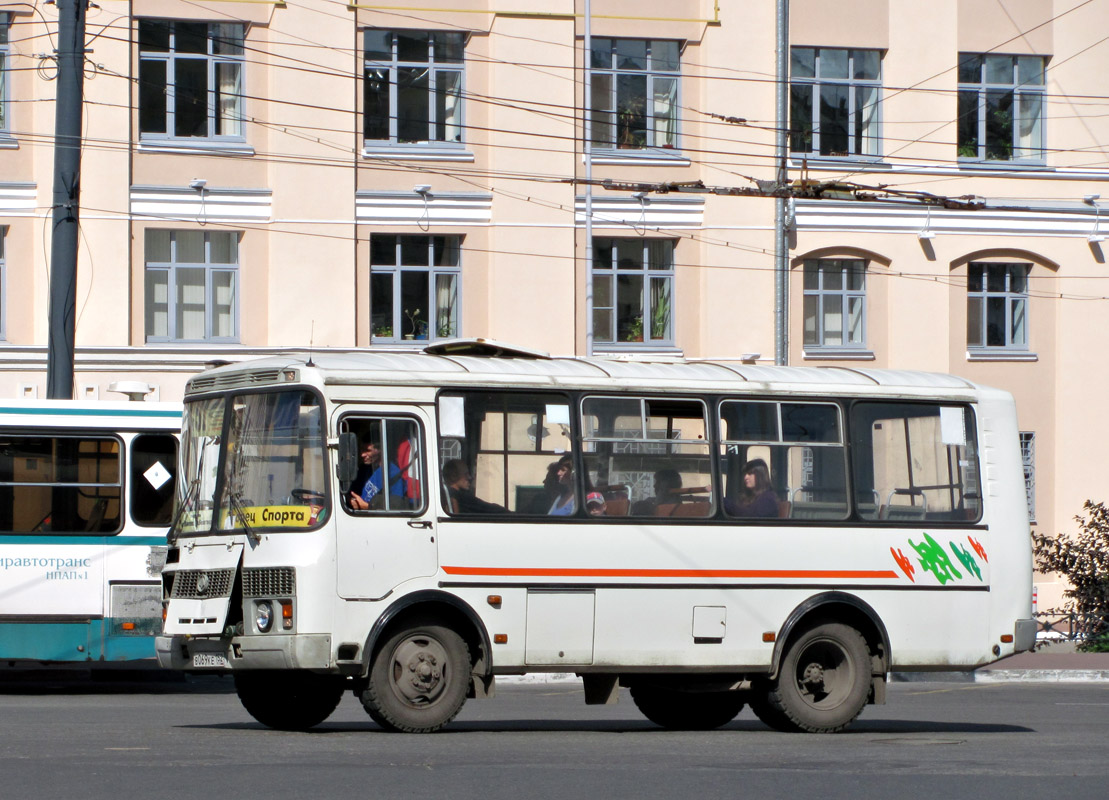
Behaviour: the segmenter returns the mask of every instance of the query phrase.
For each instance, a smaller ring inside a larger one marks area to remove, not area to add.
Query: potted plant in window
[[[414,340],[418,335],[420,322],[419,318],[421,311],[417,308],[410,312],[408,309],[404,309],[404,313],[408,320],[411,332],[403,335],[404,340]]]
[[[663,340],[669,338],[670,309],[670,299],[669,294],[662,294],[656,301],[652,312],[651,331],[652,339]]]
[[[390,338],[393,336],[393,329],[391,324],[380,324],[373,327],[373,337]]]
[[[641,314],[631,319],[627,327],[623,329],[622,341],[627,342],[643,342],[643,318]]]

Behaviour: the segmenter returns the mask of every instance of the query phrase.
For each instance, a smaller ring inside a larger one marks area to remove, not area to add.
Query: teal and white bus
[[[0,661],[7,663],[115,662],[154,658],[153,636],[161,629],[161,568],[166,552],[166,530],[172,521],[181,404],[142,402],[0,401]]]

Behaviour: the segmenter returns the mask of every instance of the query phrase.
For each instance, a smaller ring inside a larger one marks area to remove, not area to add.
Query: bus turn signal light
[[[1011,634],[1003,634],[1000,638],[1001,642],[1006,644],[1014,642],[1014,636]]]
[[[282,612],[282,627],[287,630],[292,628],[293,608],[291,601],[280,601]]]
[[[502,596],[498,595],[489,595],[487,598],[487,602],[491,607],[496,608],[500,608],[502,604]]]
[[[121,626],[122,630],[129,631],[135,630],[135,623],[131,622],[123,622]]]
[[[765,643],[772,643],[776,641],[776,634],[771,631],[769,632],[764,632],[762,635],[762,641]]]
[[[493,637],[494,644],[508,644],[508,634],[495,634]]]

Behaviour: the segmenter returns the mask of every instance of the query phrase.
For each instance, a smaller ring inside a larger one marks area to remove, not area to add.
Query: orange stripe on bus
[[[482,576],[542,577],[557,576],[643,578],[796,578],[847,579],[895,579],[900,577],[894,570],[701,570],[679,569],[617,569],[595,568],[536,568],[443,566],[443,571],[449,575]]]

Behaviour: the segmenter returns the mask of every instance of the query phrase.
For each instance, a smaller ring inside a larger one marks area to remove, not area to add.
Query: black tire
[[[666,689],[648,685],[638,685],[631,688],[630,692],[634,703],[647,719],[662,727],[673,730],[710,730],[723,726],[735,718],[744,706],[743,696],[737,692],[689,692]]]
[[[307,730],[325,721],[337,707],[345,689],[345,680],[337,676],[323,675],[302,671],[244,671],[234,673],[235,688],[241,703],[253,718],[264,725],[278,730],[299,731]]]
[[[454,719],[465,702],[470,680],[471,664],[467,644],[456,631],[430,620],[414,620],[388,637],[376,652],[371,666],[368,685],[361,695],[363,706],[372,719],[383,728],[391,732],[424,733],[437,731]]]
[[[748,705],[757,718],[773,730],[790,733],[801,732],[800,728],[795,724],[779,709],[771,704],[768,697],[769,686],[757,686],[752,688],[748,696]]]
[[[865,640],[859,632],[850,626],[838,623],[824,623],[804,631],[790,645],[782,661],[778,679],[767,692],[766,699],[771,710],[769,724],[783,720],[796,730],[815,733],[830,733],[842,730],[858,717],[868,700],[871,681],[871,659]]]

